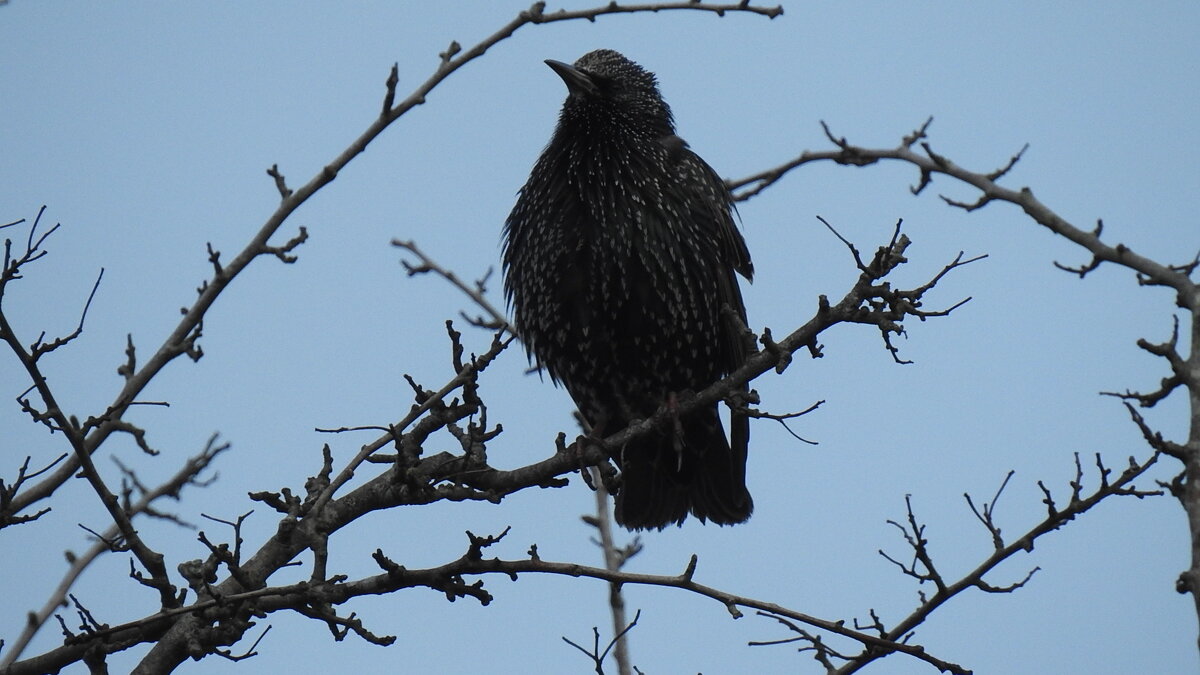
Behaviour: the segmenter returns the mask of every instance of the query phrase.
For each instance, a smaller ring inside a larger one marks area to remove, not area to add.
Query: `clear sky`
[[[500,227],[550,131],[565,91],[542,59],[572,60],[595,47],[613,47],[657,73],[684,138],[723,175],[736,179],[828,145],[818,121],[859,144],[888,148],[932,114],[932,147],[970,169],[992,170],[1028,142],[1031,148],[1004,184],[1029,187],[1061,216],[1082,227],[1104,218],[1106,238],[1168,263],[1187,262],[1200,247],[1199,6],[1196,2],[787,2],[783,18],[665,12],[524,28],[454,76],[385,133],[283,227],[283,238],[304,224],[311,234],[295,266],[262,259],[234,284],[207,316],[201,362],[176,361],[146,393],[172,406],[135,411],[161,456],[147,459],[124,437],[109,445],[149,483],[169,475],[216,430],[234,448],[218,461],[219,482],[171,507],[190,522],[254,511],[243,534],[251,550],[274,530],[274,516],[245,493],[301,486],[318,469],[323,442],[344,462],[374,435],[320,435],[313,428],[395,422],[411,403],[404,373],[435,389],[451,377],[443,322],[468,304],[434,278],[406,279],[391,238],[410,239],[469,279],[498,265]],[[997,510],[1005,535],[1017,536],[1044,516],[1038,479],[1066,500],[1075,451],[1117,467],[1148,452],[1120,403],[1098,391],[1155,388],[1167,371],[1133,343],[1169,337],[1174,303],[1169,292],[1138,287],[1131,273],[1106,267],[1083,282],[1052,267],[1088,259],[1007,204],[968,214],[944,206],[937,194],[973,200],[973,191],[943,178],[914,199],[915,170],[895,164],[861,169],[818,163],[797,171],[740,210],[758,276],[745,291],[753,328],[786,333],[810,318],[819,294],[841,297],[857,274],[845,249],[814,217],[820,214],[867,252],[886,241],[898,217],[914,242],[897,280],[918,285],[961,251],[990,258],[953,273],[927,298],[933,307],[974,298],[949,318],[912,323],[900,346],[913,365],[896,366],[869,327],[837,327],[824,336],[825,357],[757,381],[766,408],[781,413],[827,402],[793,426],[818,446],[801,445],[770,422],[755,426],[748,474],[757,512],[747,525],[723,529],[696,524],[648,535],[630,571],[676,574],[698,553],[697,581],[830,619],[865,619],[872,607],[890,624],[915,607],[918,587],[876,553],[908,554],[889,519],[902,519],[909,494],[947,578],[956,578],[990,554],[990,540],[961,497],[989,498],[1010,469],[1017,471]],[[64,406],[81,417],[101,412],[118,390],[127,332],[146,356],[163,340],[210,271],[205,242],[232,258],[274,209],[279,196],[264,170],[276,163],[294,187],[307,181],[363,131],[378,113],[389,67],[398,61],[401,96],[425,79],[450,41],[473,45],[526,7],[519,2],[405,3],[370,2],[112,3],[12,1],[0,9],[0,222],[33,217],[41,204],[62,228],[3,302],[24,341],[70,332],[100,267],[106,271],[82,338],[44,363]],[[1041,567],[1027,587],[1011,595],[964,594],[936,613],[912,638],[938,656],[985,672],[1195,673],[1197,624],[1190,599],[1173,592],[1189,548],[1183,510],[1166,498],[1107,502],[988,577],[999,586]],[[589,672],[589,662],[558,638],[590,642],[592,625],[608,631],[606,587],[597,581],[528,577],[485,579],[497,600],[487,608],[420,589],[350,603],[372,631],[400,638],[391,649],[331,639],[322,623],[281,613],[245,672],[329,672],[353,662],[361,672]],[[592,509],[592,494],[575,478],[565,490],[522,492],[501,504],[449,504],[379,513],[338,534],[330,571],[359,576],[376,573],[368,554],[377,547],[410,568],[438,564],[465,551],[464,532],[512,532],[492,553],[517,559],[535,542],[543,558],[601,564],[579,515]],[[786,637],[775,621],[751,616],[733,622],[720,604],[671,589],[627,588],[627,603],[643,615],[630,640],[634,662],[646,673],[817,672],[816,664],[789,646],[747,647],[747,641]],[[41,522],[0,532],[4,568],[0,636],[11,640],[65,571],[61,549],[86,547],[84,526],[106,526],[98,501],[80,480]],[[523,373],[524,357],[513,349],[483,381],[483,395],[506,432],[488,447],[494,465],[513,468],[551,455],[556,432],[572,430],[566,393]],[[13,359],[0,357],[0,475],[10,480],[26,454],[43,463],[66,448],[22,415],[13,398],[29,385]],[[75,592],[101,621],[116,624],[156,610],[156,597],[127,578],[126,556],[113,556],[92,567]],[[175,564],[207,554],[190,531],[148,522],[141,530]],[[1169,400],[1147,414],[1151,424],[1176,440],[1187,430],[1183,400]],[[927,673],[929,666],[895,655],[870,672]],[[233,664],[210,658],[183,672],[230,672]],[[61,640],[52,622],[28,654],[45,651]],[[113,673],[129,669],[145,649],[112,657]],[[484,350],[489,336],[464,329],[470,349]],[[1165,460],[1152,478],[1168,481],[1179,467]],[[211,539],[229,534],[204,520]],[[453,449],[442,436],[428,450]]]

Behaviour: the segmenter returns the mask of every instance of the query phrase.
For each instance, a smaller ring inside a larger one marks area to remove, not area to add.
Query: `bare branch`
[[[600,539],[594,541],[602,550],[606,569],[617,571],[621,569],[627,561],[642,550],[641,537],[636,535],[632,542],[625,546],[618,548],[614,542],[609,506],[609,494],[600,468],[594,467],[583,473],[594,472],[594,494],[597,514],[584,520],[596,528]],[[613,626],[614,637],[603,655],[597,655],[596,665],[598,669],[610,650],[615,649],[614,655],[619,675],[631,675],[632,671],[628,642],[623,637],[636,623],[640,613],[639,609],[632,622],[626,624],[625,602],[620,583],[609,583],[609,603]]]
[[[485,296],[486,290],[485,282],[491,273],[491,269],[472,286],[467,284],[452,271],[443,267],[423,252],[413,240],[403,241],[394,238],[390,244],[408,251],[416,257],[418,261],[415,265],[406,261],[401,262],[410,277],[422,274],[432,273],[443,278],[469,298],[487,315],[489,319],[472,318],[461,312],[462,317],[473,325],[495,331],[500,330],[516,336],[516,331],[504,314],[488,301]]]
[[[49,343],[42,343],[40,338],[31,345],[30,350],[32,357],[35,361],[45,354],[69,343],[81,335],[88,311],[94,299],[104,274],[104,270],[102,267],[86,301],[76,328],[73,332],[63,337],[58,338]]]
[[[15,516],[10,514],[9,504],[25,483],[48,471],[66,458],[67,454],[62,454],[40,469],[29,471],[29,465],[33,458],[27,456],[19,468],[16,480],[9,484],[0,477],[0,529],[9,525],[26,523],[37,519],[50,511],[49,506],[32,514]]]
[[[0,658],[0,669],[16,662],[32,639],[57,608],[62,605],[70,589],[81,574],[93,561],[111,548],[110,542],[121,535],[115,524],[97,536],[97,542],[81,554],[67,556],[71,564],[65,575],[40,609],[29,613],[29,618],[21,633]],[[191,485],[202,487],[211,483],[216,477],[206,480],[200,479],[200,475],[210,466],[217,456],[229,449],[229,443],[217,444],[217,437],[214,433],[200,453],[188,459],[176,474],[160,485],[143,493],[137,502],[126,507],[131,517],[149,510],[157,500],[166,497],[178,499],[184,487]]]
[[[1006,560],[1022,551],[1030,552],[1039,538],[1064,526],[1102,501],[1114,496],[1133,496],[1139,498],[1162,495],[1161,491],[1140,490],[1133,485],[1134,481],[1145,474],[1158,460],[1160,453],[1156,452],[1140,463],[1131,457],[1127,468],[1113,480],[1108,477],[1111,473],[1096,456],[1100,484],[1092,493],[1084,495],[1082,485],[1083,471],[1077,455],[1075,477],[1070,483],[1072,490],[1071,498],[1065,508],[1059,508],[1055,503],[1048,488],[1039,480],[1038,485],[1043,490],[1048,510],[1047,517],[1007,545],[997,546],[991,555],[955,582],[950,582],[933,566],[924,535],[924,527],[914,518],[910,500],[906,498],[908,509],[907,526],[890,521],[902,531],[914,554],[914,564],[903,564],[880,550],[881,555],[922,583],[932,581],[939,589],[930,597],[921,594],[921,603],[912,613],[882,634],[887,640],[903,640],[939,607],[961,592],[974,588],[989,593],[1011,592],[1024,586],[1039,569],[1035,566],[1020,580],[1007,585],[993,585],[983,578]],[[989,506],[985,506],[982,518],[993,536],[993,543],[998,544],[1000,530],[993,521],[995,504],[1008,481],[1007,476]],[[840,675],[856,672],[880,656],[865,650],[837,670]]]
[[[1124,244],[1108,245],[1101,240],[1102,223],[1092,230],[1085,230],[1073,225],[1036,199],[1029,187],[1014,190],[997,185],[996,180],[1007,175],[1027,149],[1027,144],[999,169],[984,173],[976,173],[963,168],[933,150],[932,145],[926,141],[921,142],[922,155],[912,150],[916,140],[926,138],[931,117],[918,130],[907,136],[895,148],[871,149],[853,145],[843,137],[835,136],[825,123],[821,122],[826,138],[838,148],[833,151],[804,151],[796,158],[774,168],[744,179],[728,182],[732,190],[752,185],[751,189],[739,195],[740,200],[752,197],[794,169],[810,162],[826,160],[849,166],[868,166],[883,160],[898,160],[912,165],[920,171],[919,183],[911,190],[917,195],[930,183],[934,174],[944,174],[976,188],[980,194],[974,201],[962,201],[943,196],[947,204],[969,211],[976,210],[994,201],[1002,201],[1016,205],[1040,225],[1086,249],[1094,258],[1083,267],[1068,267],[1057,263],[1058,268],[1083,276],[1105,262],[1115,263],[1135,271],[1140,284],[1170,287],[1176,291],[1179,306],[1193,311],[1200,310],[1200,289],[1189,277],[1200,265],[1200,254],[1190,262],[1176,265],[1164,265],[1136,253]]]
[[[999,526],[995,523],[994,516],[995,506],[1000,496],[1016,471],[1010,470],[1003,481],[990,502],[984,502],[981,509],[977,509],[969,493],[964,493],[964,497],[972,512],[988,531],[992,538],[994,547],[1001,550],[1004,545]]]

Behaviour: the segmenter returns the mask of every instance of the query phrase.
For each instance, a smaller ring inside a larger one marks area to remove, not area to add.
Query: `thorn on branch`
[[[262,491],[248,493],[250,500],[266,504],[277,512],[286,515],[291,514],[292,506],[289,499],[277,492]],[[290,491],[287,491],[287,496],[291,497]]]
[[[414,392],[414,399],[417,407],[423,406],[430,398],[435,393],[426,389],[414,380],[408,373],[402,375]]]
[[[997,551],[1003,549],[1005,545],[1001,533],[1001,529],[994,522],[994,510],[1000,496],[1015,473],[1014,469],[1010,470],[997,490],[990,503],[984,502],[981,509],[977,509],[969,493],[964,493],[964,497],[975,516],[987,529],[992,538],[994,547]]]
[[[939,169],[946,169],[949,165],[948,160],[944,157],[933,151],[931,145],[927,142],[922,142],[921,146],[925,151],[928,157],[937,165]]]
[[[31,347],[31,357],[35,363],[41,356],[69,343],[81,335],[88,311],[95,297],[105,271],[102,267],[85,303],[77,326],[73,332],[63,337],[58,338],[49,343],[41,343],[44,332]]]
[[[219,261],[220,252],[214,249],[211,242],[206,242],[206,246],[209,262],[213,265],[214,271],[214,279],[221,279],[224,274],[224,270]]]
[[[859,251],[852,243],[843,236],[825,219],[821,216],[817,214],[816,218],[846,246],[849,250],[859,271],[873,279],[878,278],[875,274],[863,261]],[[900,226],[898,222],[897,228]]]
[[[1025,143],[1023,147],[1018,152],[1012,156],[1006,164],[990,173],[986,174],[986,177],[993,182],[1004,176],[1012,169],[1030,147],[1029,143]]]
[[[451,59],[461,51],[461,45],[456,41],[452,41],[446,50],[438,55],[444,65],[448,63]]]
[[[1099,255],[1094,255],[1092,259],[1088,264],[1075,267],[1067,266],[1056,261],[1052,261],[1055,268],[1076,275],[1081,279],[1091,272],[1097,269],[1104,261]],[[1098,240],[1103,230],[1103,220],[1098,218],[1096,227],[1092,230],[1091,234]]]
[[[914,130],[911,134],[907,135],[902,138],[902,147],[906,148],[910,148],[918,141],[927,137],[927,131],[934,118],[930,115],[920,127]]]
[[[1184,264],[1167,265],[1168,269],[1190,277],[1200,265],[1200,252],[1199,250],[1191,262]]]
[[[1186,470],[1179,473],[1168,482],[1164,481],[1155,481],[1159,486],[1178,499],[1182,499],[1185,493],[1185,486],[1187,474]]]
[[[993,200],[993,197],[984,192],[975,202],[965,202],[952,199],[944,195],[938,195],[947,205],[960,208],[967,212],[972,212],[985,206]]]
[[[910,191],[913,195],[919,195],[932,182],[932,172],[926,168],[922,167],[919,172],[919,180],[917,184],[909,187]]]
[[[136,350],[132,340],[132,335],[127,333],[127,346],[125,350],[126,362],[117,368],[117,374],[125,378],[126,382],[131,379],[136,371]]]
[[[1043,493],[1043,497],[1042,502],[1047,506],[1048,519],[1057,519],[1059,512],[1055,502],[1050,491],[1045,485],[1043,481],[1040,480],[1036,483]],[[1032,551],[1032,540],[1029,540],[1028,550]]]
[[[479,537],[468,530],[466,531],[470,544],[466,557],[469,560],[478,560],[482,559],[482,550],[502,540],[511,530],[511,526],[507,526],[500,534],[483,537]]]
[[[268,625],[263,632],[245,652],[239,655],[234,655],[231,650],[218,648],[213,651],[215,654],[233,662],[244,660],[258,655],[256,648],[269,632],[272,626]]]
[[[146,434],[145,430],[123,419],[109,420],[109,422],[114,431],[120,431],[130,434],[139,448],[146,454],[152,456],[157,456],[161,452],[149,446],[145,438]],[[90,427],[92,420],[88,420]]]
[[[683,582],[692,582],[698,563],[698,557],[696,554],[692,554],[686,567],[682,574],[679,576],[679,580]]]
[[[462,374],[464,370],[463,357],[464,351],[464,347],[461,341],[462,334],[454,329],[452,320],[446,320],[445,325],[447,332],[452,344],[452,365],[456,374]]]
[[[1057,261],[1052,261],[1053,266],[1058,269],[1076,275],[1082,280],[1088,274],[1097,269],[1105,261],[1098,256],[1093,256],[1092,260],[1088,264],[1075,267],[1065,265]]]
[[[1026,575],[1022,580],[1013,583],[1005,586],[994,586],[984,581],[980,578],[975,581],[974,586],[985,592],[998,594],[1011,593],[1020,588],[1024,587],[1032,578],[1036,572],[1040,571],[1040,567],[1035,565]]]
[[[1083,487],[1082,483],[1083,477],[1083,472],[1079,452],[1074,453],[1074,460],[1076,472],[1074,480],[1070,481],[1069,485],[1071,486],[1072,490],[1070,505],[1075,506],[1080,500]]]
[[[386,92],[382,107],[381,117],[386,117],[390,112],[394,103],[398,81],[398,62],[393,64],[386,82]]]
[[[107,548],[109,552],[125,552],[129,550],[129,546],[122,536],[118,532],[118,536],[114,538],[109,538],[77,522],[77,526],[89,533],[98,541],[102,542]]]
[[[835,136],[826,122],[820,120],[819,122],[828,140],[840,149],[840,153],[834,160],[839,164],[855,166],[867,166],[877,162],[878,158],[863,155],[857,147],[850,144],[845,137],[839,137]]]
[[[377,548],[372,554],[372,558],[389,577],[397,579],[401,578],[407,571],[405,567],[394,562],[383,553],[382,550]]]
[[[773,335],[770,327],[764,327],[762,334],[759,339],[763,346],[765,351],[773,355],[777,361],[775,369],[777,374],[782,374],[792,362],[792,353],[789,351],[780,347],[773,339]]]
[[[298,258],[290,252],[308,240],[308,232],[305,226],[300,226],[297,234],[281,246],[274,246],[264,245],[259,252],[260,255],[267,254],[273,255],[286,264],[291,264],[296,262]]]
[[[916,142],[928,137],[927,131],[933,120],[933,116],[929,116],[926,120],[920,127],[911,134],[902,138],[901,149],[910,152],[912,147]],[[913,195],[919,195],[932,181],[932,171],[927,168],[922,166],[919,173],[919,180],[917,185],[908,187]]]
[[[305,484],[306,497],[300,511],[300,515],[307,515],[315,502],[325,490],[329,486],[333,468],[333,459],[331,450],[327,442],[322,446],[322,467],[316,476],[310,477]]]
[[[204,353],[202,347],[196,343],[203,336],[203,319],[197,321],[191,332],[184,339],[179,345],[173,345],[179,352],[185,354],[195,362],[199,361],[203,357]],[[185,315],[190,311],[186,307],[181,309],[181,313]]]
[[[529,9],[524,11],[521,16],[525,19],[534,24],[541,23],[546,2],[539,1],[534,3]]]
[[[738,410],[744,412],[747,416],[752,418],[773,420],[779,422],[783,427],[791,436],[804,443],[811,445],[818,445],[818,442],[803,438],[793,431],[787,423],[787,420],[797,418],[807,414],[815,410],[826,401],[820,400],[803,410],[798,412],[779,414],[770,413],[757,409],[753,409],[743,406],[738,407]]]
[[[278,168],[278,164],[274,164],[265,172],[273,178],[278,191],[282,199],[286,199],[292,195],[293,191],[287,187],[285,178]]]

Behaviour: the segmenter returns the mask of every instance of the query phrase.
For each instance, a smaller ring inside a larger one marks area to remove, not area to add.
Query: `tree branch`
[[[62,606],[70,589],[82,573],[97,557],[110,550],[109,542],[120,536],[120,529],[115,524],[100,535],[97,542],[80,555],[69,554],[68,559],[72,565],[45,603],[38,611],[29,613],[28,620],[21,634],[6,649],[0,661],[0,669],[9,666],[17,660],[32,639],[57,608]],[[131,518],[139,514],[151,512],[154,502],[163,497],[179,498],[182,489],[189,485],[202,487],[211,483],[211,479],[203,481],[198,477],[212,462],[220,454],[230,448],[228,443],[217,444],[217,438],[214,434],[200,453],[188,459],[177,473],[161,485],[143,492],[137,502],[125,507]]]

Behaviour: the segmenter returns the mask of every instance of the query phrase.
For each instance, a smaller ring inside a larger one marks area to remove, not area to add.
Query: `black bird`
[[[554,382],[564,384],[595,435],[610,435],[666,406],[673,409],[678,393],[701,390],[741,365],[748,354],[740,334],[747,317],[735,273],[751,280],[753,269],[745,243],[735,224],[732,198],[719,175],[675,134],[672,112],[660,95],[654,75],[615,51],[603,49],[584,54],[574,65],[546,60],[569,88],[554,134],[532,170],[505,225],[503,251],[506,294],[528,354],[545,368]],[[728,525],[747,521],[754,505],[744,483],[750,424],[744,414],[732,414],[732,442],[726,439],[716,404],[682,416],[613,452],[622,472],[622,486],[616,498],[616,520],[628,529],[660,528],[684,521],[690,511],[697,519]]]

